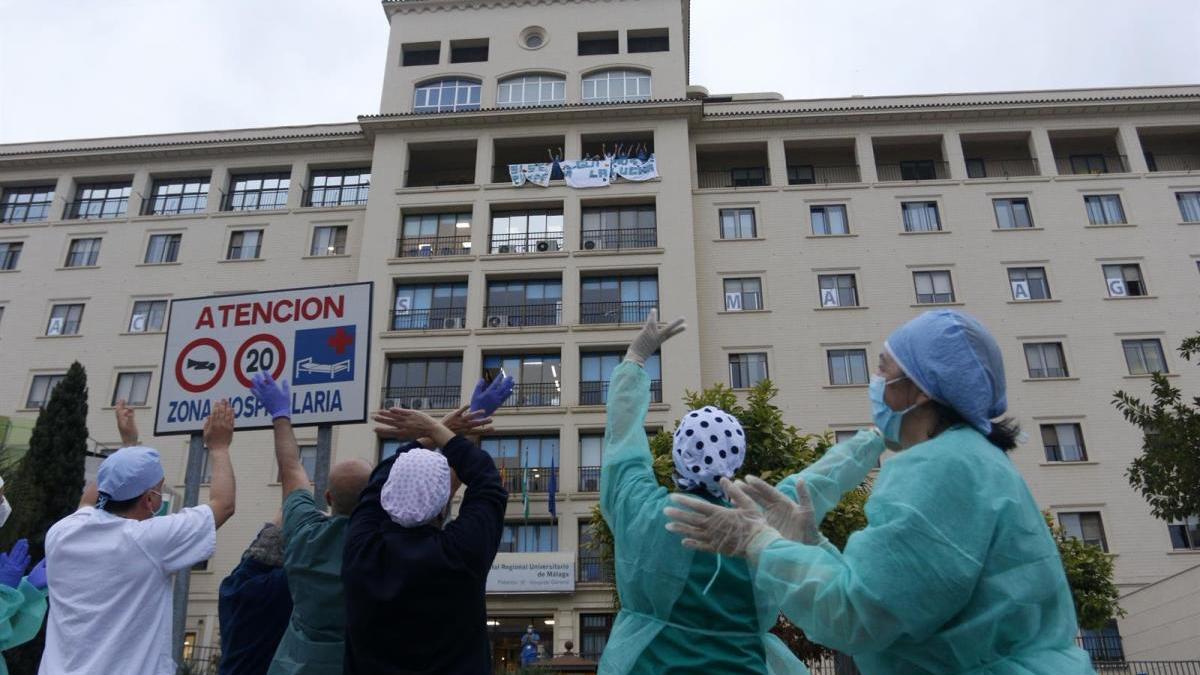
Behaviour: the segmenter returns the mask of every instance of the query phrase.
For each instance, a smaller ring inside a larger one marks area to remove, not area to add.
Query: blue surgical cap
[[[158,451],[144,446],[131,446],[120,449],[105,459],[101,464],[98,471],[98,490],[101,494],[102,501],[123,501],[137,497],[154,487],[164,478],[164,472]]]
[[[931,398],[955,410],[968,423],[986,435],[992,431],[991,420],[1004,414],[1007,409],[1005,376],[1002,357],[998,344],[988,330],[974,317],[952,310],[935,310],[924,313],[895,330],[887,339],[885,348],[908,377]]]

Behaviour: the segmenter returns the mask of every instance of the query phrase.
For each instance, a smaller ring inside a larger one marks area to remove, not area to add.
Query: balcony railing
[[[421,187],[467,185],[475,183],[475,171],[474,166],[466,166],[462,167],[430,170],[405,171],[405,187]]]
[[[512,495],[520,495],[524,484],[528,493],[544,493],[549,492],[552,475],[555,480],[555,492],[560,492],[563,488],[558,481],[559,471],[558,467],[531,467],[501,466],[499,470],[504,488]]]
[[[93,219],[116,218],[124,217],[127,212],[129,197],[113,197],[115,198],[91,199],[74,201],[65,203],[63,219]]]
[[[48,218],[52,200],[50,201],[22,202],[12,202],[0,204],[0,223],[29,222],[41,221]]]
[[[986,178],[1007,178],[1012,177],[1035,176],[1039,174],[1039,170],[1037,160],[1033,158],[1011,158],[1009,159],[984,159],[973,161],[968,159],[967,164],[968,179]]]
[[[834,165],[824,166],[802,165],[788,165],[788,185],[843,183],[855,183],[862,182],[858,164],[851,165]]]
[[[950,176],[947,162],[939,160],[916,160],[894,163],[876,164],[878,180],[882,182],[899,181],[913,181],[946,179]]]
[[[610,584],[614,582],[612,572],[605,568],[600,557],[596,555],[585,555],[581,552],[578,559],[578,581],[581,583],[606,583]]]
[[[319,187],[303,189],[302,205],[306,207],[329,207],[367,204],[370,185],[354,185],[350,186]]]
[[[598,492],[600,488],[601,467],[597,466],[583,466],[579,468],[579,481],[578,490],[581,492]]]
[[[584,251],[653,248],[658,246],[656,228],[630,228],[622,229],[582,230],[581,235],[580,249]]]
[[[645,322],[650,311],[658,308],[658,301],[617,301],[615,302],[590,302],[582,303],[580,307],[580,324],[640,324]]]
[[[561,324],[562,314],[562,305],[560,300],[552,302],[532,303],[521,305],[490,305],[485,308],[484,328],[515,328],[529,326],[552,326]]]
[[[1125,155],[1106,155],[1098,154],[1082,154],[1063,157],[1055,157],[1058,173],[1064,175],[1080,175],[1118,173],[1125,173],[1129,171]]]
[[[501,164],[499,165],[493,165],[492,169],[493,173],[492,178],[492,182],[498,184],[508,184],[512,182],[511,172],[508,164]],[[561,169],[557,166],[553,166],[551,169],[550,181],[564,181],[564,175]]]
[[[493,254],[515,254],[556,252],[563,249],[563,232],[542,232],[541,233],[491,234],[489,250]]]
[[[1089,653],[1093,661],[1124,661],[1124,655],[1122,638],[1117,635],[1082,635],[1076,637],[1077,644]],[[1178,672],[1193,672],[1182,670]],[[1200,673],[1200,669],[1194,672]]]
[[[580,381],[580,405],[606,405],[609,381]],[[651,402],[658,403],[662,401],[662,380],[651,380]]]
[[[502,404],[502,408],[545,407],[556,407],[561,405],[561,395],[559,383],[551,382],[515,383],[512,395]]]
[[[763,186],[769,185],[771,181],[769,168],[765,166],[754,166],[722,169],[699,169],[698,174],[698,187],[702,189],[715,188],[731,188]]]
[[[1190,172],[1195,171],[1200,171],[1200,154],[1166,154],[1148,153],[1146,157],[1148,168],[1151,172],[1180,171]]]
[[[403,237],[398,239],[397,252],[397,257],[403,258],[418,257],[437,257],[467,255],[471,253],[471,238],[469,234],[452,236]]]
[[[143,199],[140,211],[141,215],[177,215],[203,213],[207,208],[207,193],[199,194],[185,194],[159,195]]]
[[[287,208],[287,204],[289,188],[277,188],[279,189],[244,191],[233,192],[222,196],[220,207],[220,211],[245,211],[268,210],[281,210]]]
[[[448,307],[442,308],[402,310],[393,312],[391,330],[397,331],[410,330],[446,330],[461,329],[465,327],[465,321],[466,311],[465,307]]]
[[[404,387],[384,387],[382,391],[382,407],[387,408],[395,407],[419,410],[433,409],[437,410],[446,409],[456,409],[460,404],[460,388],[456,386],[408,386]]]

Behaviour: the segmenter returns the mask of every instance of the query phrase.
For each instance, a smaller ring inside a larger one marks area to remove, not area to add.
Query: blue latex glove
[[[470,411],[484,411],[488,417],[492,416],[495,412],[512,393],[514,386],[514,381],[512,377],[507,376],[494,379],[490,385],[482,378],[478,381],[471,398]]]
[[[262,402],[272,419],[291,418],[291,404],[290,387],[286,379],[279,384],[275,382],[269,373],[259,372],[252,380],[251,392]]]
[[[46,572],[46,560],[43,558],[29,573],[27,576],[29,583],[39,590],[45,591],[48,586]]]
[[[9,553],[0,553],[0,583],[15,589],[19,587],[21,580],[30,564],[30,557],[28,553],[28,543],[26,539],[19,539]]]

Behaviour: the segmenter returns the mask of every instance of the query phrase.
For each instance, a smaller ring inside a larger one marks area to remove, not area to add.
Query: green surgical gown
[[[25,643],[37,635],[45,618],[47,607],[47,593],[31,585],[27,578],[22,580],[18,589],[14,589],[8,586],[0,585],[0,651],[9,649]],[[0,675],[7,675],[8,671],[4,658],[0,658]]]

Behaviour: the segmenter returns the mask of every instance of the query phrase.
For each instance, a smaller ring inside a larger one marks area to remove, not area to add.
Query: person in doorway
[[[884,464],[866,506],[868,526],[850,537],[843,552],[823,542],[805,489],[796,500],[758,481],[724,485],[734,499],[734,509],[680,497],[681,509],[671,509],[672,530],[684,535],[683,546],[748,559],[756,593],[780,602],[785,615],[814,641],[852,656],[863,673],[958,673],[1069,674],[1093,672],[1088,655],[1074,643],[1078,631],[1073,602],[1056,545],[1027,486],[1006,453],[1015,447],[1019,428],[1009,419],[995,420],[1007,411],[1005,374],[999,346],[985,327],[972,317],[949,309],[922,314],[889,335],[868,391],[874,419],[886,442],[902,451]]]
[[[19,538],[9,553],[0,553],[0,652],[23,644],[34,638],[40,630],[47,611],[46,578],[46,568],[44,559],[25,576],[31,560],[28,551],[28,540]],[[5,660],[0,656],[0,675],[8,675],[8,670]],[[2,493],[2,480],[0,480],[0,493]]]
[[[362,460],[346,460],[333,465],[329,472],[329,485],[323,497],[330,513],[325,513],[317,504],[311,488],[311,482],[300,460],[300,452],[291,423],[291,396],[287,379],[277,384],[267,372],[253,377],[251,391],[272,417],[275,450],[283,496],[284,567],[293,605],[291,617],[268,670],[269,675],[340,675],[344,656],[345,606],[341,576],[343,543],[350,514],[370,474],[370,466]]]
[[[521,642],[521,661],[523,666],[528,666],[538,660],[539,656],[539,649],[541,638],[532,625],[528,625],[526,632],[522,637]]]
[[[267,671],[289,622],[293,607],[283,563],[284,555],[284,541],[281,527],[282,517],[281,512],[273,522],[265,524],[243,555],[239,565],[220,583],[218,604],[221,645],[220,675],[260,675]]]
[[[172,657],[172,585],[174,574],[210,558],[215,549],[216,532],[235,512],[235,482],[229,451],[234,429],[234,414],[227,401],[215,403],[202,431],[211,473],[208,503],[155,518],[163,503],[164,470],[157,450],[139,445],[132,411],[120,404],[117,408],[117,422],[124,446],[105,459],[99,467],[98,485],[86,488],[78,510],[52,526],[46,536],[46,568],[51,608],[39,674],[46,675],[91,675],[97,673],[136,673],[148,675],[174,675],[177,669]]]

